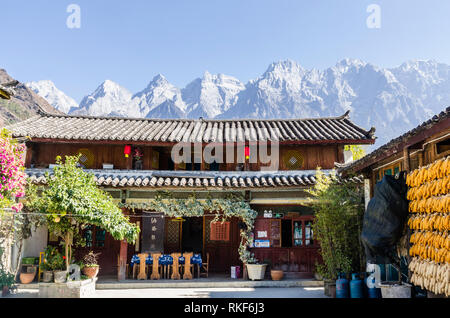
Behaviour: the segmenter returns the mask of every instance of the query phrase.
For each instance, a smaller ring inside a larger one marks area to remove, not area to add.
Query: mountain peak
[[[266,73],[273,72],[297,72],[304,71],[300,64],[290,59],[286,59],[288,60],[283,60],[270,64],[267,70],[266,69]]]
[[[367,65],[369,64],[359,59],[345,58],[336,63],[335,68],[345,71],[349,70],[350,68],[354,68],[358,69]]]
[[[106,91],[116,90],[117,89],[122,87],[117,83],[111,80],[108,79],[104,81],[98,88],[102,88]]]
[[[210,71],[205,70],[203,76],[203,80],[206,81],[210,81],[214,79],[212,78],[216,77],[209,72]]]
[[[78,105],[74,99],[68,96],[56,87],[54,83],[50,80],[40,80],[26,83],[25,85],[37,94],[45,99],[54,107],[58,110],[67,113],[71,110],[70,109],[78,107]]]

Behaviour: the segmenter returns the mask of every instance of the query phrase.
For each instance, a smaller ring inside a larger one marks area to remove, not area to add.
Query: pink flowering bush
[[[11,133],[7,130],[3,128],[0,135],[0,209],[5,208],[11,208],[16,211],[20,211],[23,207],[22,203],[16,203],[16,199],[25,196],[25,188],[26,182],[25,175],[24,162],[25,144],[18,144],[16,140],[13,139]]]

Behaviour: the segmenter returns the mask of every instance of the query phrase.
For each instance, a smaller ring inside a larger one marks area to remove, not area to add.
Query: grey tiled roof
[[[26,120],[8,127],[15,137],[27,137],[45,139],[108,141],[145,142],[234,142],[257,141],[289,141],[320,142],[329,141],[334,142],[346,140],[350,143],[374,143],[374,127],[369,131],[362,129],[349,120],[347,113],[339,117],[304,119],[288,119],[258,120],[253,119],[231,120],[208,120],[200,119],[196,120],[182,119],[139,119],[115,117],[102,117],[55,115],[42,112],[38,115]]]
[[[218,171],[214,172],[204,171],[171,171],[149,170],[84,170],[92,173],[98,186],[109,187],[135,187],[168,188],[176,187],[187,188],[260,188],[283,187],[309,187],[315,184],[315,170],[280,171],[271,172],[259,171],[244,171],[240,172],[230,171]],[[47,184],[45,172],[52,173],[52,169],[25,169],[30,182],[37,184]],[[362,182],[362,178],[356,177],[344,182],[354,182],[358,183]],[[329,174],[330,170],[323,170],[324,173]]]

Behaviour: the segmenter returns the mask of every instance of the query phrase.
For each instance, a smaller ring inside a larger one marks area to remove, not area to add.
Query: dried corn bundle
[[[443,213],[433,213],[431,214],[416,214],[410,217],[407,223],[410,229],[415,230],[427,230],[431,231],[436,230],[440,232],[446,232],[450,227],[450,213],[441,214]]]
[[[412,274],[411,279],[412,283],[435,293],[450,296],[450,156],[436,161],[433,163],[415,170],[408,174],[406,182],[410,188],[407,194],[410,216],[408,223],[409,228],[413,230],[410,239],[411,246],[408,253],[413,258],[409,265]]]
[[[448,194],[441,196],[435,196],[424,199],[411,201],[409,204],[409,211],[412,213],[431,213],[436,212],[445,213],[450,212],[450,195]]]
[[[418,257],[414,257],[409,264],[409,269],[413,273],[411,277],[411,282],[416,285],[428,290],[436,294],[445,294],[447,297],[450,296],[450,264],[439,264],[435,262],[428,260],[422,260]]]
[[[442,179],[437,179],[426,183],[420,186],[412,188],[408,191],[407,198],[409,201],[425,199],[435,196],[444,195],[450,192],[450,174]]]
[[[437,160],[433,163],[415,170],[409,173],[407,177],[406,182],[409,187],[417,187],[427,182],[429,182],[435,179],[440,179],[444,178],[450,174],[450,157],[448,157]]]

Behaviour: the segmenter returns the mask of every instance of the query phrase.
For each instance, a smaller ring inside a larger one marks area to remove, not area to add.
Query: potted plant
[[[259,264],[257,260],[253,257],[247,259],[246,267],[247,267],[248,278],[251,280],[263,280],[265,275],[267,264]]]
[[[62,283],[66,282],[67,276],[67,270],[65,264],[65,256],[64,256],[56,250],[54,253],[50,263],[50,268],[53,269],[54,282],[57,283]]]
[[[137,146],[134,150],[133,159],[134,157],[134,169],[138,170],[142,170],[142,159],[143,155],[142,150],[138,147]]]
[[[15,285],[15,281],[14,274],[5,271],[0,261],[0,285],[2,292],[2,297],[5,297],[14,286]]]
[[[84,275],[88,276],[90,278],[95,278],[97,275],[99,271],[99,267],[97,259],[98,259],[98,255],[100,255],[100,253],[95,253],[91,250],[89,253],[84,256],[83,261],[82,271]]]
[[[43,274],[42,281],[43,282],[47,283],[53,281],[53,270],[52,265],[53,257],[57,251],[56,247],[50,246],[51,245],[47,246],[44,252],[44,257],[41,264],[40,265],[40,270],[41,268]]]

